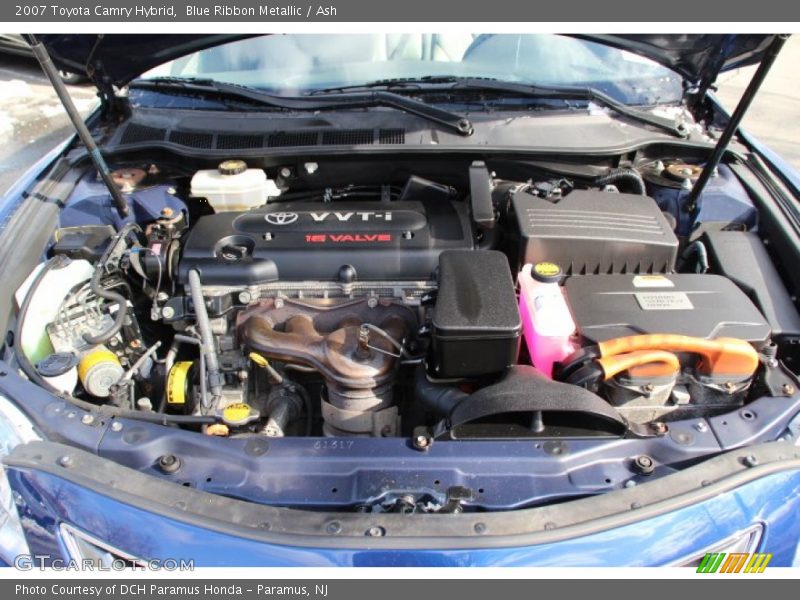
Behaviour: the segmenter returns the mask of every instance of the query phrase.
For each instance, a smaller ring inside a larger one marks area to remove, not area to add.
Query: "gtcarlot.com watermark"
[[[99,561],[95,559],[72,559],[66,560],[45,555],[23,555],[16,556],[13,567],[21,571],[44,570],[69,571],[126,571],[130,570],[155,571],[195,571],[194,559],[162,559],[144,560],[140,559],[128,560],[117,557],[107,561]]]

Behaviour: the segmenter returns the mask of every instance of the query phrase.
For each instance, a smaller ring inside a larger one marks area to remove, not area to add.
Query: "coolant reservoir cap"
[[[558,283],[561,279],[563,274],[561,269],[557,264],[550,262],[540,262],[533,265],[531,272],[531,276],[536,280],[543,283]]]
[[[236,426],[245,424],[258,418],[259,416],[259,412],[254,410],[247,403],[235,403],[224,408],[222,412],[222,419],[226,424]]]
[[[78,359],[76,355],[71,352],[60,352],[51,354],[36,364],[36,371],[43,377],[57,377],[66,373],[78,364]]]
[[[224,161],[218,165],[218,170],[221,175],[236,175],[245,172],[247,169],[247,165],[244,160],[235,159]]]

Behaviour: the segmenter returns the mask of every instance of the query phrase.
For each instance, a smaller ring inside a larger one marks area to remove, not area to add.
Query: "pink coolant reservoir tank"
[[[524,336],[533,365],[548,377],[552,377],[554,363],[562,361],[574,351],[572,340],[576,327],[559,282],[562,278],[562,271],[558,265],[547,262],[523,265],[518,279],[520,294],[520,310]]]

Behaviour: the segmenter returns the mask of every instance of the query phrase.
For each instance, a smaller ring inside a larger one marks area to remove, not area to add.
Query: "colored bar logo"
[[[702,560],[696,571],[698,573],[763,573],[770,561],[773,555],[770,553],[707,553]]]

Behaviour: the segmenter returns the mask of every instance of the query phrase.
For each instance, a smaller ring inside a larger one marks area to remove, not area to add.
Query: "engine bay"
[[[20,309],[17,344],[37,383],[86,403],[157,416],[202,435],[224,437],[408,438],[419,450],[438,440],[627,436],[642,438],[665,435],[674,421],[736,412],[763,395],[792,396],[800,322],[793,299],[759,234],[757,206],[726,164],[712,180],[723,186],[687,217],[683,200],[702,169],[682,159],[652,159],[593,170],[590,176],[532,169],[528,179],[511,169],[472,160],[436,179],[433,166],[357,173],[334,162],[295,162],[263,169],[232,158],[206,170],[148,163],[118,165],[112,176],[132,207],[127,219],[113,213],[94,173],[88,169],[63,207],[46,263],[34,271],[16,294]]]

